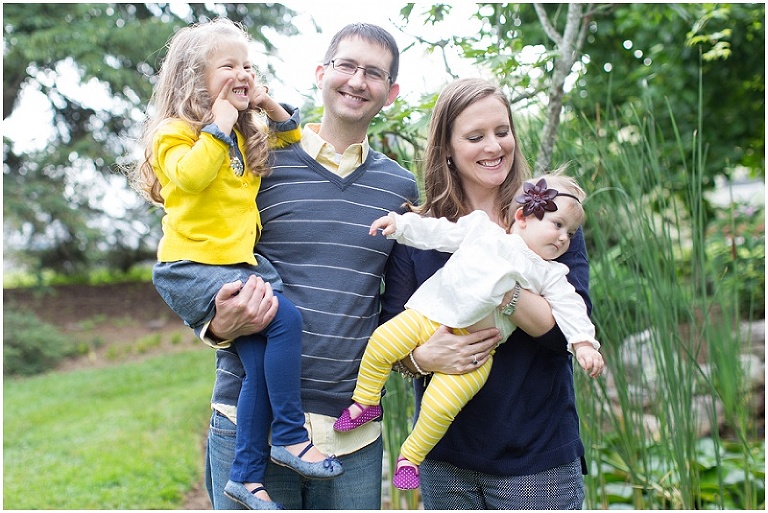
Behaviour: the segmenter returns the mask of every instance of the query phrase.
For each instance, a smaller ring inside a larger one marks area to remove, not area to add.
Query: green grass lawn
[[[184,495],[202,478],[203,462],[200,450],[210,412],[209,400],[215,373],[213,351],[203,349],[159,356],[142,361],[102,369],[50,374],[26,379],[4,380],[3,486],[3,508],[8,509],[177,509],[183,506]]]

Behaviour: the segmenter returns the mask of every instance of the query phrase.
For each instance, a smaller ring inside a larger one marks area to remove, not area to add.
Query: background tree
[[[572,95],[572,108],[591,120],[596,119],[601,108],[610,103],[626,111],[648,104],[662,112],[669,109],[688,148],[701,120],[706,151],[705,173],[711,186],[714,175],[729,175],[737,165],[749,168],[755,176],[764,176],[765,132],[765,6],[758,4],[617,4],[608,16],[596,19],[587,43],[590,57]],[[657,128],[663,134],[665,158],[673,174],[682,167],[675,151],[674,126],[663,122]],[[675,188],[683,188],[686,176],[676,175]],[[704,110],[699,113],[699,92]]]
[[[294,13],[280,4],[76,4],[3,4],[4,43],[3,82],[4,119],[13,113],[23,95],[37,93],[41,110],[51,112],[53,131],[42,149],[16,150],[6,136],[3,141],[3,206],[6,253],[15,240],[20,250],[13,255],[33,271],[47,268],[70,273],[107,261],[111,267],[126,270],[135,262],[154,257],[158,233],[158,215],[127,189],[119,168],[129,162],[151,92],[153,78],[165,53],[164,45],[175,30],[190,23],[222,15],[243,23],[265,55],[275,49],[261,30],[262,25],[289,36],[297,31],[289,22]],[[43,120],[29,120],[44,130]]]
[[[676,141],[678,133],[689,148],[698,126],[700,77],[707,156],[705,173],[710,187],[716,174],[729,175],[736,166],[746,166],[755,176],[764,176],[765,130],[765,6],[759,4],[584,4],[581,17],[571,4],[479,4],[475,18],[481,22],[481,30],[470,36],[454,36],[441,41],[423,42],[443,51],[458,50],[506,87],[513,102],[528,112],[541,112],[542,124],[548,124],[537,144],[542,164],[547,164],[545,145],[552,128],[579,117],[599,121],[601,109],[612,108],[627,115],[645,110],[649,106],[663,112],[669,111],[677,126],[662,121],[657,127],[672,183],[681,188],[686,181]],[[426,23],[438,26],[450,17],[450,4],[435,4],[422,13],[409,6],[402,10],[405,19],[420,15]],[[562,100],[562,112],[556,107],[544,111],[559,99],[563,70],[566,66],[570,72]],[[582,48],[574,20],[579,17],[586,35]],[[569,67],[569,57],[578,56]]]
[[[764,176],[765,7],[761,4],[478,4],[475,16],[481,28],[467,37],[454,35],[456,19],[449,4],[404,5],[401,19],[442,28],[440,40],[428,41],[418,33],[412,34],[422,47],[442,58],[447,78],[459,76],[448,64],[457,54],[475,64],[479,72],[501,82],[518,109],[528,155],[539,155],[539,169],[569,158],[562,145],[577,142],[555,139],[556,133],[585,120],[599,128],[606,119],[620,119],[622,137],[652,130],[668,177],[667,189],[683,195],[691,156],[678,148],[694,148],[694,136],[704,139],[705,187],[713,187],[715,175],[730,175],[741,166],[756,176]],[[21,96],[33,96],[50,116],[52,131],[44,146],[26,150],[4,137],[4,237],[6,254],[27,263],[30,270],[51,269],[72,273],[100,262],[121,270],[153,256],[159,233],[159,215],[128,189],[119,169],[130,161],[155,72],[164,54],[163,46],[175,28],[221,14],[244,23],[267,58],[274,47],[260,29],[265,26],[284,34],[295,34],[290,11],[280,4],[114,4],[4,4],[4,118],[15,112]],[[425,95],[417,106],[399,101],[374,120],[372,144],[415,171],[436,91]],[[305,121],[317,120],[321,111],[307,104],[301,113]],[[650,111],[670,113],[638,124],[636,114]],[[48,119],[29,120],[46,134]],[[623,179],[632,180],[632,169]]]
[[[554,60],[552,80],[549,90],[547,105],[547,111],[542,131],[541,142],[534,169],[537,174],[542,174],[551,168],[552,155],[563,104],[565,82],[580,54],[583,46],[587,27],[592,16],[592,4],[583,5],[578,3],[568,4],[565,26],[561,35],[550,21],[547,12],[542,4],[533,4],[536,13],[543,29],[548,38],[555,44],[557,55]]]

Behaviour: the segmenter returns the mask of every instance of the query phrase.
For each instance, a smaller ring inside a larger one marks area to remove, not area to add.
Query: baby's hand
[[[375,236],[378,229],[382,229],[382,235],[386,236],[395,233],[396,229],[396,222],[394,218],[389,216],[385,216],[378,219],[372,223],[369,232],[370,235]]]
[[[593,347],[591,343],[586,343],[582,344],[574,344],[575,355],[580,366],[589,373],[590,377],[595,378],[601,375],[605,365],[602,355]]]

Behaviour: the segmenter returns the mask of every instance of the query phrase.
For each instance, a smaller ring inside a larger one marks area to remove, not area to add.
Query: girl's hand
[[[374,221],[371,225],[369,232],[370,235],[375,236],[378,229],[382,229],[382,235],[386,236],[395,233],[396,229],[396,222],[394,218],[388,216],[384,216]]]
[[[257,83],[252,78],[248,81],[252,84],[249,87],[249,108],[254,109],[262,107],[263,103],[271,98],[268,95],[269,89],[266,85]]]
[[[239,113],[236,107],[227,99],[232,90],[233,80],[229,79],[224,85],[214,101],[212,108],[212,113],[214,118],[214,122],[224,134],[229,134],[237,120]]]
[[[254,109],[261,108],[273,122],[278,122],[286,121],[290,118],[290,114],[276,101],[268,95],[269,89],[265,84],[256,84],[254,80],[254,85],[248,89],[250,97],[249,108]]]

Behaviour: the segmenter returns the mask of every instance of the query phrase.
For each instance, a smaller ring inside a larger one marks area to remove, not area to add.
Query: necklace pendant
[[[244,167],[242,163],[238,157],[232,156],[230,162],[231,167],[235,175],[239,177],[243,176],[244,172]]]

